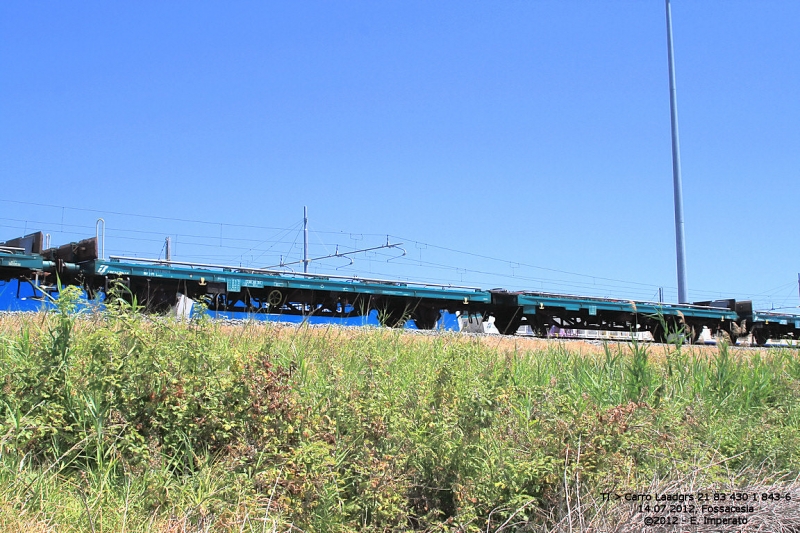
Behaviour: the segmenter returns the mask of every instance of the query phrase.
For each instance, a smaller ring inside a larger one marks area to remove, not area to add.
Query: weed
[[[578,511],[587,525],[595,512],[583,503],[608,486],[643,487],[664,475],[693,476],[694,483],[711,485],[733,470],[748,472],[761,465],[776,474],[800,472],[800,369],[793,354],[778,352],[733,353],[723,344],[710,356],[677,343],[665,348],[664,357],[645,344],[605,345],[599,353],[580,353],[570,345],[555,342],[533,350],[488,348],[483,341],[446,334],[428,338],[392,330],[297,327],[253,323],[232,327],[202,318],[186,322],[142,316],[133,298],[122,293],[105,301],[103,312],[77,314],[74,296],[66,290],[48,313],[0,321],[0,505],[0,526],[105,531],[390,531],[413,530],[446,531],[549,530]]]

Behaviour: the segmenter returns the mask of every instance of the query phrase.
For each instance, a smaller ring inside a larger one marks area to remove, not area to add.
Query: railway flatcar
[[[54,248],[43,249],[43,239],[40,232],[0,244],[0,280],[14,279],[44,287],[53,286],[56,279],[65,284],[82,286],[89,296],[107,292],[114,286],[124,287],[122,294],[151,312],[165,312],[176,305],[181,295],[203,303],[214,310],[340,318],[364,315],[376,310],[381,324],[399,328],[411,319],[419,329],[434,329],[443,310],[485,320],[493,316],[494,325],[501,334],[513,335],[523,326],[528,326],[534,335],[545,337],[551,329],[650,333],[656,342],[666,342],[675,336],[694,343],[705,328],[735,343],[739,337],[750,336],[761,346],[770,340],[787,339],[796,345],[800,337],[800,316],[754,310],[750,301],[723,300],[681,304],[660,303],[523,291],[518,291],[341,276],[283,272],[275,270],[116,256],[105,259],[98,249],[98,236]]]

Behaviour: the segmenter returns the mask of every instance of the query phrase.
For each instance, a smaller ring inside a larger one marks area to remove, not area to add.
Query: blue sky
[[[106,254],[159,257],[166,235],[173,236],[175,259],[262,267],[300,258],[302,208],[310,207],[312,257],[390,242],[403,242],[404,251],[382,250],[348,262],[339,258],[312,264],[312,271],[653,300],[662,286],[669,301],[677,299],[664,2],[659,0],[561,1],[540,0],[524,2],[80,2],[3,2],[0,13],[0,240],[41,228],[58,244],[92,235],[98,215],[107,220]],[[684,190],[689,298],[693,301],[719,297],[752,298],[760,308],[798,306],[800,170],[800,1],[711,1],[672,0]]]

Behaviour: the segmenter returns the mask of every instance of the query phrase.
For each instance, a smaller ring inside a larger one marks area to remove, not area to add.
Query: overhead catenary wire
[[[466,281],[476,284],[489,283],[489,278],[510,280],[520,288],[545,291],[565,291],[571,293],[593,294],[610,297],[625,297],[649,300],[657,285],[624,281],[510,261],[505,259],[460,250],[411,239],[416,248],[441,250],[466,256],[490,260],[501,264],[506,267],[511,264],[576,277],[585,281],[525,275],[518,271],[508,274],[503,271],[474,269],[405,257],[395,262],[404,267],[421,267],[452,273],[450,277],[432,277],[416,271],[412,276],[390,274],[400,279],[416,279],[446,283],[456,281],[460,283]],[[211,244],[202,240],[209,239],[211,235],[190,234],[186,235],[202,242],[184,241],[184,245],[195,250],[190,256],[197,258],[243,263],[242,256],[255,250],[260,252],[258,258],[263,258],[272,250],[278,260],[282,255],[285,261],[296,253],[299,222],[288,228],[282,228],[276,241],[232,237],[226,238],[226,242],[256,242],[256,245],[239,246]],[[109,233],[114,239],[128,242],[159,243],[159,250],[163,245],[162,232],[157,232],[114,227]],[[369,260],[366,264],[370,267],[365,269],[362,262],[355,269],[351,264],[337,267],[356,272],[366,272],[372,275],[387,275],[386,271],[373,266],[386,266],[385,261],[395,256],[384,255],[384,261],[373,265]],[[699,295],[706,295],[708,299],[725,298],[731,294],[718,291],[695,291]],[[772,307],[774,298],[755,298],[759,295],[747,295],[746,298],[759,302],[761,307]],[[217,254],[199,253],[199,249],[220,249],[231,251]],[[71,224],[64,222],[65,228],[90,229],[89,225]],[[356,234],[341,232],[314,232],[352,237]],[[295,229],[295,239],[290,243],[283,239]],[[129,249],[114,247],[113,253],[132,253]],[[151,256],[153,251],[139,251],[132,254],[138,256]],[[158,235],[158,238],[135,237],[124,233],[139,235]],[[364,237],[386,235],[385,234],[357,234]],[[267,251],[257,246],[269,242]],[[257,265],[255,256],[250,266]],[[347,251],[347,245],[340,248]]]
[[[106,210],[102,210],[87,208],[81,208],[43,203],[4,199],[0,199],[0,202],[62,209],[62,211],[69,210],[109,215],[109,214],[116,215],[167,221],[203,224],[215,226],[223,226],[244,228],[263,229],[276,230],[284,228],[265,226],[230,223],[193,219],[186,219],[175,217],[168,217],[157,215],[144,215],[140,214]]]
[[[604,281],[617,283],[624,288],[631,285],[651,288],[657,285],[585,274],[526,263],[511,261],[477,253],[458,250],[444,246],[424,242],[396,235],[390,235],[375,233],[356,233],[340,231],[314,231],[322,234],[350,235],[351,239],[353,235],[381,237],[385,236],[406,242],[413,242],[414,244],[475,258],[479,258],[504,263],[513,263],[530,268],[553,272],[595,280],[599,279]],[[180,222],[200,223],[217,227],[225,226],[255,229],[286,230],[288,228],[279,228],[255,225],[222,223],[213,221],[202,221],[172,217],[134,214],[130,213],[109,211],[102,211],[94,209],[80,208],[14,200],[0,200],[12,203],[42,206],[62,209],[62,214],[64,209],[96,213],[116,214],[123,216],[130,216],[160,220],[168,220]],[[286,255],[290,255],[297,240],[296,238]],[[154,239],[154,242],[161,242],[161,239]],[[201,236],[195,236],[199,238],[209,238]],[[200,247],[204,244],[195,244]],[[297,228],[296,224],[291,228]]]
[[[114,254],[129,253],[150,258],[163,246],[165,233],[181,234],[181,257],[221,259],[230,264],[251,262],[251,266],[277,260],[282,256],[287,260],[297,256],[298,223],[285,227],[266,226],[148,215],[2,199],[1,202],[46,207],[60,210],[54,217],[60,220],[33,220],[29,217],[0,217],[1,226],[26,232],[35,226],[54,235],[54,242],[63,242],[63,237],[79,240],[94,232],[94,223],[76,223],[68,216],[70,212],[128,216],[172,222],[184,228],[177,232],[172,227],[167,231],[137,229],[110,222],[107,234]],[[418,257],[403,257],[387,262],[390,256],[384,255],[381,261],[358,261],[353,265],[326,265],[319,263],[314,268],[319,271],[342,269],[351,272],[368,272],[380,276],[390,275],[399,279],[432,279],[431,273],[439,272],[436,281],[445,283],[465,279],[482,286],[497,282],[499,287],[508,283],[511,288],[548,291],[590,292],[613,297],[651,299],[658,286],[664,286],[671,298],[677,289],[666,284],[617,279],[506,259],[390,234],[391,239],[407,242],[419,250]],[[754,294],[735,291],[706,290],[695,288],[691,291],[697,299],[717,299],[733,297],[752,300],[765,307],[787,305],[796,293],[792,283]],[[345,243],[384,239],[387,233],[368,233],[315,229],[316,240],[325,248],[338,246],[342,252],[352,248]],[[219,236],[203,231],[194,231],[184,224],[200,224],[204,228],[238,228],[242,231],[226,232],[222,243],[211,244]],[[480,262],[458,260],[459,257],[482,260],[497,265],[497,269],[478,266]],[[265,230],[275,232],[266,239],[257,233]],[[553,273],[559,276],[533,275],[532,271]],[[437,252],[442,252],[450,256],[443,260],[436,259]],[[474,268],[462,268],[463,263],[474,264]],[[208,253],[216,248],[221,253]],[[418,269],[408,275],[412,267]],[[294,241],[289,240],[294,232]],[[778,295],[787,292],[785,297]]]

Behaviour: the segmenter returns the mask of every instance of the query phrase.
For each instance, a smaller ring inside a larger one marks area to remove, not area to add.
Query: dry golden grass
[[[48,524],[45,520],[38,518],[19,514],[18,510],[9,506],[4,502],[0,502],[0,531],[8,533],[54,533],[58,531],[56,527]]]
[[[226,322],[215,322],[215,329],[222,335],[238,342],[258,342],[263,339],[266,332],[280,340],[319,338],[347,341],[369,337],[374,338],[376,334],[383,337],[398,336],[404,345],[414,345],[431,342],[438,337],[448,343],[453,342],[471,344],[505,354],[512,353],[538,352],[559,349],[580,355],[601,355],[606,351],[602,342],[577,339],[541,338],[518,336],[462,334],[455,332],[423,332],[385,328],[330,325],[317,325],[313,326],[252,320],[234,323]],[[43,327],[54,315],[50,313],[0,314],[0,334],[17,332],[26,324],[35,324]],[[683,345],[680,349],[689,355],[696,355],[710,358],[719,354],[719,347],[714,345]],[[675,350],[675,346],[643,342],[639,344],[647,347],[650,356],[655,361],[659,361]],[[101,315],[93,314],[84,317],[75,324],[77,329],[102,325]],[[633,347],[630,343],[613,341],[608,344],[614,351],[621,350],[623,355],[630,355]],[[732,355],[744,353],[754,349],[746,346],[729,347]]]

